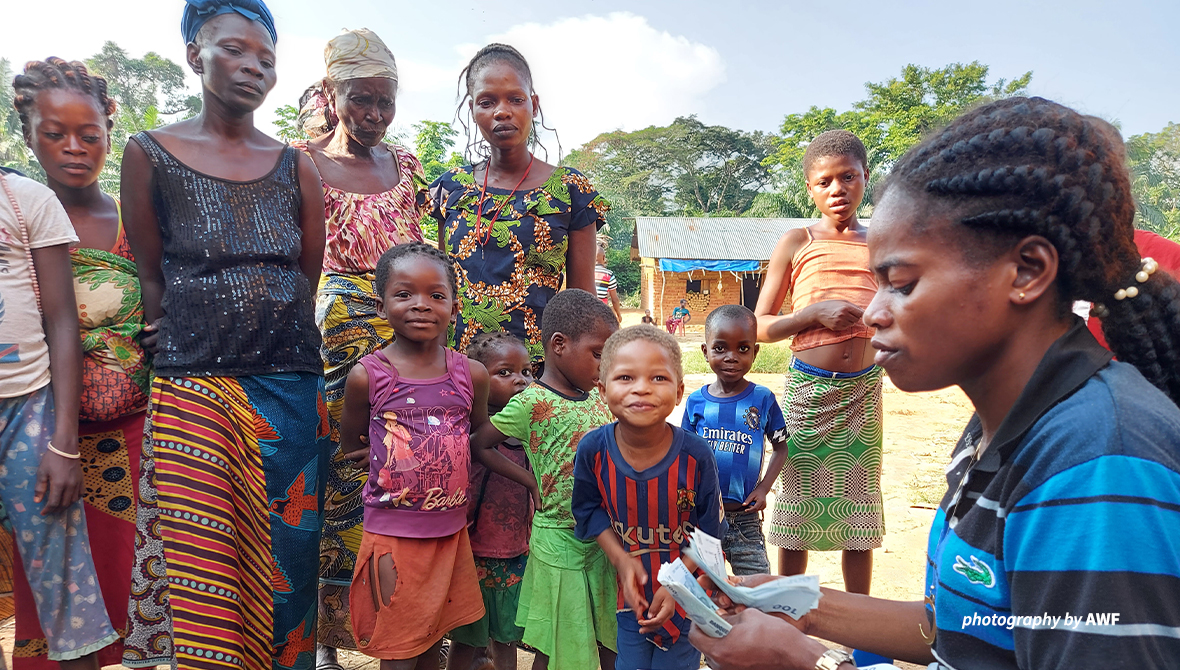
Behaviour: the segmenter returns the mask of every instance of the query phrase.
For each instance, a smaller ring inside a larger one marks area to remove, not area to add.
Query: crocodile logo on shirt
[[[994,574],[989,566],[974,556],[970,556],[971,561],[969,564],[961,555],[957,555],[953,570],[964,576],[970,583],[982,585],[989,589],[994,587],[995,583]]]

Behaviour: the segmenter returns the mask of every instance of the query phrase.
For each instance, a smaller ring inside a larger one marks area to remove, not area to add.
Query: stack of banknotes
[[[772,580],[752,588],[732,584],[728,581],[721,541],[697,528],[691,536],[691,542],[683,552],[708,575],[714,584],[736,604],[774,614],[785,614],[797,620],[817,606],[820,595],[818,575],[800,575]],[[706,633],[714,637],[722,637],[730,631],[731,625],[720,616],[715,605],[680,558],[661,566],[658,579],[692,620]]]

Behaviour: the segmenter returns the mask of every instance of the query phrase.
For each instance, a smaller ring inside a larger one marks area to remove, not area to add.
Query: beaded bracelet
[[[1135,279],[1137,283],[1145,283],[1158,270],[1158,264],[1152,257],[1146,257],[1142,259],[1142,267],[1135,275]],[[1121,288],[1116,291],[1113,296],[1116,301],[1121,301],[1128,298],[1134,298],[1138,296],[1139,290],[1137,286],[1132,285],[1125,288]],[[1095,303],[1091,310],[1091,315],[1100,318],[1104,318],[1109,315],[1109,311],[1106,306],[1100,303]]]
[[[50,442],[47,446],[48,450],[53,453],[64,458],[72,460],[79,460],[81,457],[80,453],[76,453],[72,454],[61,451],[56,448]]]

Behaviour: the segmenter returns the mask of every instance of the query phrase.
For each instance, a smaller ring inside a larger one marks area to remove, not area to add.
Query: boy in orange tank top
[[[780,572],[786,575],[801,574],[806,570],[808,551],[843,550],[842,568],[846,591],[867,594],[871,585],[872,549],[880,547],[884,529],[880,483],[881,450],[881,370],[873,365],[872,332],[860,319],[877,288],[869,268],[865,229],[856,218],[869,176],[865,146],[850,132],[836,129],[819,135],[808,147],[803,160],[807,187],[822,216],[818,224],[787,232],[779,241],[771,257],[757,307],[759,341],[773,342],[792,338],[793,359],[787,377],[783,408],[790,437],[788,461],[781,475],[769,539],[780,548]],[[792,299],[781,315],[788,293]]]

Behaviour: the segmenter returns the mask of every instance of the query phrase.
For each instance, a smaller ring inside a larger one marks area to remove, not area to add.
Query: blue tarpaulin
[[[736,272],[757,272],[759,268],[759,261],[755,260],[694,260],[672,259],[659,259],[659,267],[661,271],[676,272],[689,272],[693,270],[725,271]]]

